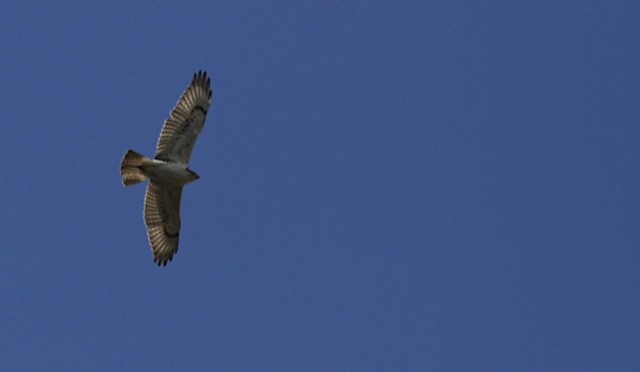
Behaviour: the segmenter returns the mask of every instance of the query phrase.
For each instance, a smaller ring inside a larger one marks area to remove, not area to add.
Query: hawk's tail
[[[123,184],[126,186],[132,185],[146,180],[148,178],[143,173],[140,168],[142,164],[150,160],[150,159],[130,149],[129,149],[124,156],[121,164],[120,171],[122,178]]]

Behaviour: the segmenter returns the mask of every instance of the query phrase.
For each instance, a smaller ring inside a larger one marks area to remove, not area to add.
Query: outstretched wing
[[[149,240],[154,256],[154,262],[161,264],[166,266],[167,262],[171,261],[178,248],[180,225],[180,205],[182,190],[182,186],[178,187],[172,186],[161,185],[154,182],[150,182],[147,188],[144,206],[144,217]]]
[[[169,117],[165,122],[158,141],[155,158],[161,160],[176,162],[187,164],[193,149],[196,140],[204,125],[207,112],[210,106],[212,93],[210,87],[210,78],[208,78],[206,72],[199,71],[193,78],[191,83],[182,94],[176,105],[171,112]]]

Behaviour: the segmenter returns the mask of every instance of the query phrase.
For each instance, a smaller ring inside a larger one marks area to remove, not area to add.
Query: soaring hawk
[[[200,178],[197,174],[188,168],[188,162],[196,140],[204,125],[206,115],[211,103],[210,79],[205,72],[199,71],[179,99],[163,126],[158,142],[155,157],[151,159],[129,149],[124,156],[120,169],[123,185],[129,186],[149,179],[144,204],[144,217],[148,237],[154,257],[154,261],[159,265],[166,265],[172,259],[178,248],[180,225],[180,203],[183,186]]]

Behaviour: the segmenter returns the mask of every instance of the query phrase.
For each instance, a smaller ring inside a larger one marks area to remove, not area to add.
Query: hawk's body
[[[205,72],[198,72],[178,101],[162,128],[154,159],[148,158],[129,149],[124,157],[120,168],[123,184],[127,186],[150,179],[146,193],[144,207],[144,217],[150,243],[154,256],[154,262],[165,265],[172,259],[178,248],[180,225],[180,202],[183,185],[198,179],[198,175],[187,167],[196,140],[203,127],[211,101],[210,81]]]

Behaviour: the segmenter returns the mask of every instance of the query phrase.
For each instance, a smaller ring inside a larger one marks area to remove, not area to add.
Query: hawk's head
[[[189,174],[189,181],[187,182],[192,182],[198,179],[199,179],[199,175],[195,172],[187,168],[187,170]]]

